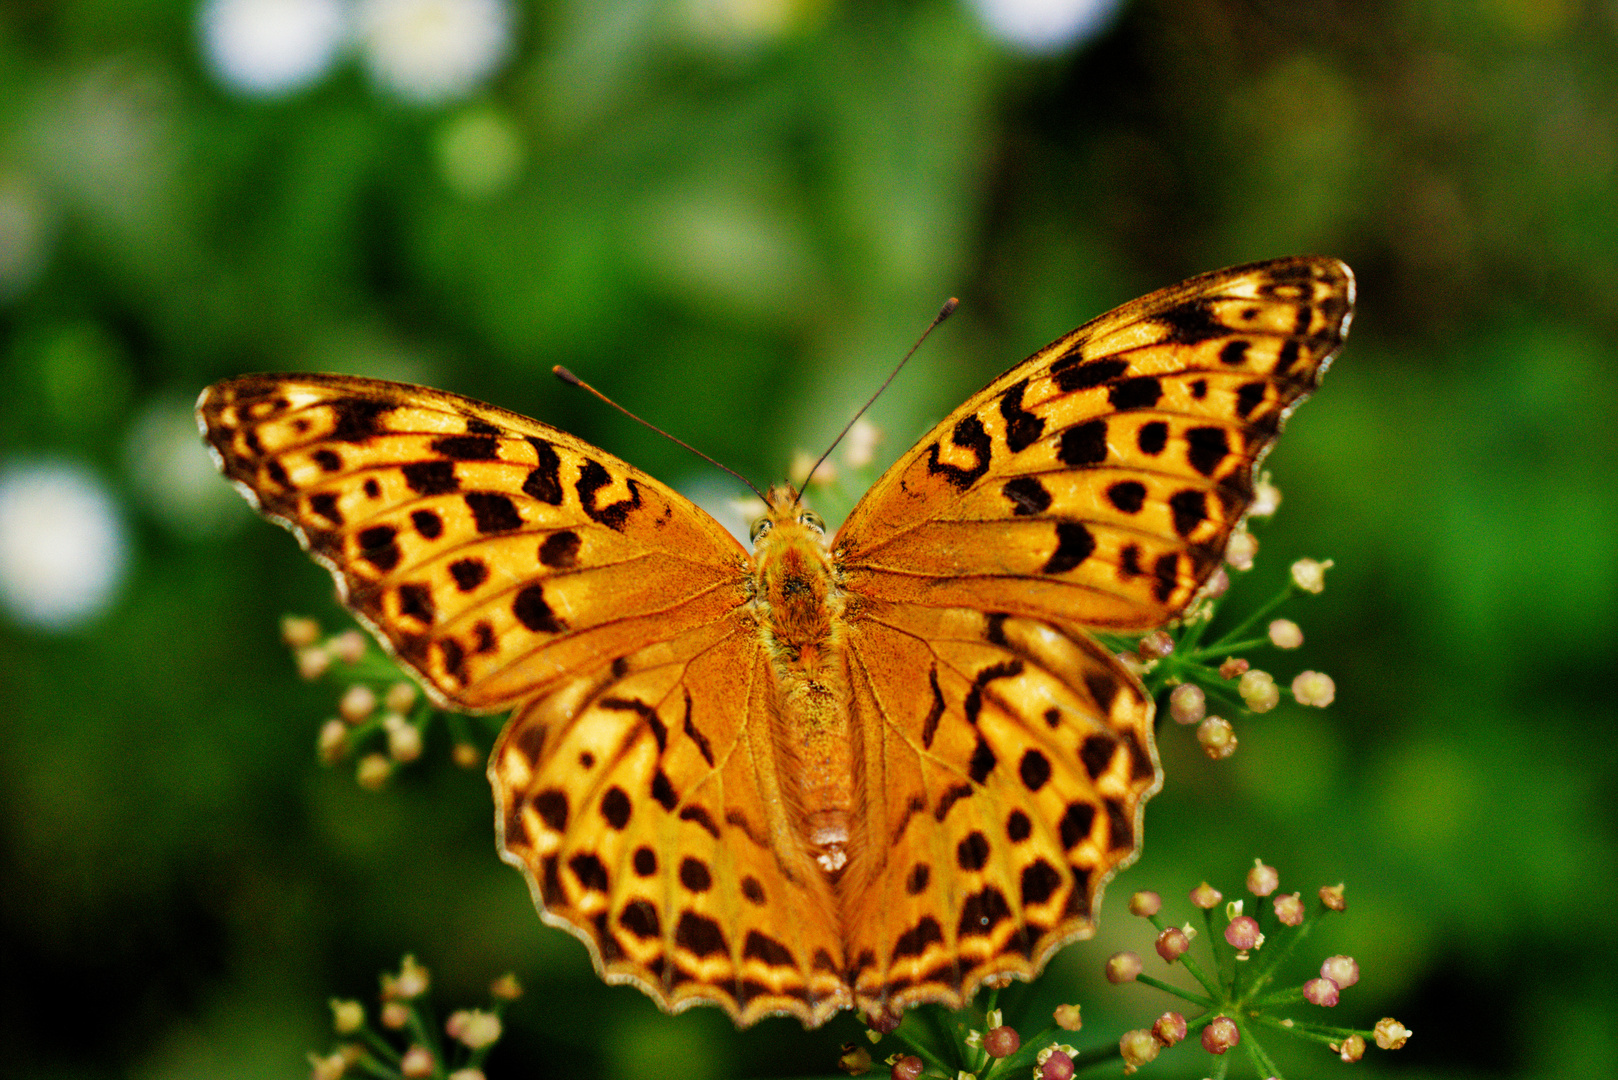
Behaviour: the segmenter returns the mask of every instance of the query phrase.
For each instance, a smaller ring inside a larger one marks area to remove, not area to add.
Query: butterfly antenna
[[[854,425],[888,387],[932,331],[955,311],[959,302],[957,298],[950,297],[932,321],[882,384],[848,422],[843,429],[809,471],[797,493],[800,498],[814,474],[847,435]]]
[[[553,374],[566,383],[581,388],[626,416],[738,479],[764,501],[768,501],[764,493],[743,475],[682,440],[631,412],[579,378],[565,367],[558,365],[553,367]]]

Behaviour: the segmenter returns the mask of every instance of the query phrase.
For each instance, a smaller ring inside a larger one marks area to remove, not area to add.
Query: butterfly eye
[[[805,510],[799,517],[798,521],[817,533],[823,534],[825,530],[824,521],[816,512]]]
[[[772,523],[768,517],[761,517],[752,523],[750,530],[750,541],[755,543],[772,528]]]

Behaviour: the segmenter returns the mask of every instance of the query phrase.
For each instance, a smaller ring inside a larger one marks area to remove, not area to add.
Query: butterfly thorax
[[[767,514],[756,534],[754,554],[755,606],[760,635],[778,682],[782,747],[797,759],[799,822],[803,838],[822,869],[834,878],[848,862],[847,845],[855,797],[853,786],[853,744],[844,652],[844,596],[817,516],[805,510],[792,488],[776,487],[769,490]]]

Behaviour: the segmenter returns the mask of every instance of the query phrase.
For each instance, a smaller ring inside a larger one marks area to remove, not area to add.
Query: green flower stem
[[[1244,1007],[1256,1010],[1268,1009],[1305,1001],[1301,986],[1256,998],[1250,997],[1243,1002]]]
[[[1324,1043],[1338,1042],[1356,1033],[1369,1040],[1374,1039],[1374,1032],[1351,1028],[1337,1027],[1300,1021],[1292,1021],[1289,1025],[1286,1020],[1260,1014],[1249,1018],[1254,1022],[1294,1036]]]
[[[1226,642],[1222,640],[1204,649],[1187,654],[1184,658],[1189,661],[1198,662],[1214,658],[1220,655],[1243,651],[1266,646],[1271,644],[1269,638],[1265,637],[1249,639],[1244,641]]]
[[[435,1061],[442,1062],[443,1056],[436,1031],[423,1020],[421,1010],[412,1004],[408,1010],[410,1030],[415,1037],[417,1044],[425,1047],[433,1054]]]
[[[1235,640],[1247,632],[1264,618],[1271,614],[1300,590],[1290,580],[1276,596],[1253,612],[1236,627],[1222,635],[1213,645],[1208,646],[1207,651],[1223,650],[1234,647],[1224,643]]]
[[[1282,1080],[1280,1071],[1259,1042],[1255,1034],[1243,1020],[1231,1018],[1236,1021],[1238,1030],[1241,1036],[1241,1044],[1246,1050],[1248,1056],[1258,1076],[1275,1080]]]
[[[367,1024],[358,1031],[364,1043],[379,1057],[396,1065],[401,1059],[402,1055],[377,1032]]]
[[[1218,996],[1216,992],[1212,997],[1202,997],[1184,989],[1162,981],[1148,975],[1142,974],[1136,977],[1136,981],[1205,1008],[1212,1008]]]
[[[379,1080],[396,1080],[397,1072],[387,1068],[376,1062],[373,1058],[368,1056],[360,1058],[351,1064],[349,1068],[358,1070]]]
[[[1229,1067],[1229,1054],[1215,1057],[1214,1067],[1212,1071],[1209,1075],[1208,1080],[1224,1080],[1227,1074]]]

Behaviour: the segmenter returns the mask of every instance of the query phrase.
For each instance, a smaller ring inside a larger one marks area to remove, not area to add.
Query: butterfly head
[[[770,488],[766,496],[766,513],[751,524],[750,535],[757,558],[772,550],[778,551],[804,544],[811,544],[823,550],[827,547],[824,521],[818,514],[804,506],[798,493],[790,486],[778,485]]]

